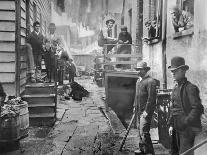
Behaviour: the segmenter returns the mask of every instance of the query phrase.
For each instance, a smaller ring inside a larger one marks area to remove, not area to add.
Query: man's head
[[[168,68],[171,72],[174,80],[177,81],[179,81],[185,77],[185,74],[188,69],[189,69],[189,66],[187,65],[185,65],[185,61],[183,57],[177,56],[176,56],[172,58],[171,61],[171,66],[168,67]]]
[[[50,34],[54,34],[56,29],[56,25],[54,23],[50,23],[48,29]]]
[[[124,34],[128,33],[127,32],[127,26],[122,25],[121,28],[121,32]]]
[[[137,70],[138,76],[143,77],[145,76],[150,69],[150,67],[146,65],[148,64],[145,62],[139,62],[135,68],[136,72]]]
[[[33,25],[34,31],[39,33],[40,31],[40,23],[37,21],[33,23]]]
[[[149,30],[151,26],[151,21],[146,21],[145,23],[145,27]]]
[[[176,19],[179,18],[179,17],[181,13],[180,9],[176,6],[172,6],[174,7],[170,8],[170,13],[172,17],[172,19]]]
[[[111,29],[113,26],[115,22],[113,19],[110,19],[106,21],[106,24],[109,29]]]

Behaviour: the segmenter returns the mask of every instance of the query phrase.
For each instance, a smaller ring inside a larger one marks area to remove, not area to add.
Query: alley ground
[[[6,155],[80,155],[78,154],[87,155],[120,155],[124,154],[129,155],[134,154],[133,151],[138,148],[138,144],[137,133],[135,129],[130,131],[129,135],[127,139],[122,152],[118,151],[123,137],[126,131],[120,121],[112,110],[106,113],[105,110],[104,101],[102,98],[104,95],[104,87],[98,87],[93,81],[91,77],[81,77],[76,79],[78,83],[82,85],[90,92],[90,96],[85,98],[81,101],[74,101],[73,99],[67,100],[59,100],[58,105],[57,114],[58,120],[53,128],[41,127],[34,128],[30,128],[29,133],[29,137],[21,140],[20,146],[21,149],[3,154]],[[157,155],[165,155],[169,154],[168,151],[163,148],[159,145],[154,145]]]

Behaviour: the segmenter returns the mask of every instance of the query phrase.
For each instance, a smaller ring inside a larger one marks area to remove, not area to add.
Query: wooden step
[[[23,95],[38,94],[54,94],[55,92],[55,87],[54,83],[31,83],[33,84],[29,84],[25,86],[25,90]]]
[[[55,107],[56,104],[54,103],[42,103],[38,104],[31,104],[30,103],[29,108],[40,107]]]
[[[30,95],[24,95],[22,96],[23,100],[27,101],[28,102],[28,106],[32,105],[43,104],[47,104],[45,103],[49,104],[57,102],[56,101],[56,95],[54,94],[34,94]]]
[[[57,108],[54,107],[33,107],[28,109],[29,111],[29,115],[36,114],[42,115],[43,114],[44,116],[44,113],[49,113],[47,114],[53,113],[51,114],[55,113],[55,109]]]
[[[52,126],[54,125],[56,120],[55,115],[50,114],[46,114],[43,116],[42,114],[41,116],[36,114],[37,115],[31,115],[30,119],[29,117],[30,126]]]
[[[54,118],[55,117],[55,113],[44,113],[40,114],[29,114],[29,118]]]

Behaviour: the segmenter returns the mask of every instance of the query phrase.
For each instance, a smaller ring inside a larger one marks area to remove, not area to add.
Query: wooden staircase
[[[57,101],[55,85],[54,83],[31,83],[33,84],[28,84],[25,86],[25,90],[22,96],[23,100],[27,101],[28,103],[29,116],[30,126],[53,126],[56,120],[56,106]]]

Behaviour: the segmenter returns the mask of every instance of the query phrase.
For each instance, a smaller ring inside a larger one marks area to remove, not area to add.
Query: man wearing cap
[[[134,112],[135,110],[139,112],[138,117],[138,123],[140,139],[139,146],[139,150],[136,150],[135,153],[136,155],[141,154],[150,154],[155,155],[154,150],[151,139],[149,131],[150,131],[150,127],[152,118],[156,105],[156,92],[157,80],[156,80],[149,76],[148,72],[150,69],[150,67],[148,67],[146,62],[142,62],[138,63],[136,68],[135,68],[138,73],[139,79],[137,80],[136,87],[136,92],[134,104]]]
[[[43,82],[41,75],[41,65],[43,49],[44,40],[44,36],[41,34],[40,29],[40,23],[37,21],[33,23],[34,31],[29,35],[28,39],[28,43],[31,45],[34,59],[34,61],[36,69],[35,73],[36,77],[36,81],[39,82]]]
[[[174,80],[176,83],[172,91],[172,95],[171,97],[172,101],[170,111],[170,117],[168,122],[169,128],[169,134],[174,138],[173,141],[173,149],[171,153],[171,154],[176,155],[180,154],[193,147],[194,143],[195,136],[201,131],[201,121],[200,117],[204,111],[199,94],[199,90],[197,86],[188,81],[186,77],[185,78],[186,71],[189,69],[189,65],[185,65],[185,61],[183,57],[176,56],[171,59],[171,64],[168,68],[171,72]],[[189,153],[187,154],[189,155],[193,154],[193,152]]]
[[[107,21],[106,19],[106,28],[103,28],[103,35],[106,43],[104,44],[115,44],[117,43],[117,39],[113,37],[113,31],[112,29],[115,22],[116,21],[112,19],[108,19]],[[115,46],[113,45],[107,45],[107,53],[112,50],[112,48]]]
[[[76,75],[76,68],[74,64],[73,62],[72,64],[73,59],[69,58],[67,63],[66,66],[66,71],[69,75],[69,83],[74,82],[74,78]]]

